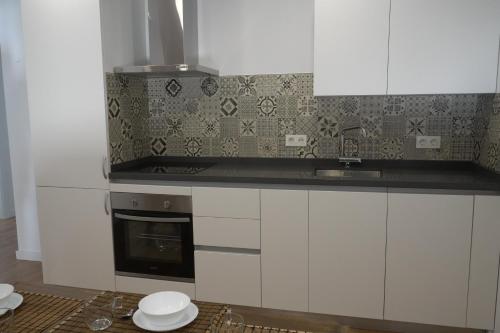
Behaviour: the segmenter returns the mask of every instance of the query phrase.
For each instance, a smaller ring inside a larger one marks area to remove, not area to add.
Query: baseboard
[[[42,261],[41,258],[41,252],[27,251],[18,250],[17,252],[16,250],[16,259],[20,260],[37,261]]]

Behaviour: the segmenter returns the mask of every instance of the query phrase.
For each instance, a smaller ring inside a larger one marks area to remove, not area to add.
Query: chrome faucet
[[[359,130],[363,137],[366,137],[367,135],[365,128],[358,126],[354,126],[356,127],[351,127],[342,129],[339,136],[339,161],[340,163],[344,163],[346,168],[349,168],[351,163],[361,163],[361,158],[357,157],[346,157],[345,154],[345,133],[349,131],[355,130]],[[356,143],[357,149],[359,152],[359,145],[360,144]]]

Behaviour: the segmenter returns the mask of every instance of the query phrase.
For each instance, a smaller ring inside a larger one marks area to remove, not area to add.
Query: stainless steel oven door
[[[194,281],[194,255],[193,236],[192,215],[185,213],[175,213],[113,210],[113,229],[115,260],[115,269],[118,275],[137,276],[186,281]]]

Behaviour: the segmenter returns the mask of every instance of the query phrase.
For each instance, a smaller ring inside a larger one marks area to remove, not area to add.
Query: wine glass
[[[240,315],[232,312],[231,308],[228,308],[225,313],[221,316],[216,315],[212,318],[211,323],[211,333],[243,333],[245,328],[243,317]]]
[[[83,317],[85,322],[91,331],[99,331],[104,330],[111,326],[113,321],[113,309],[112,304],[99,305],[95,305],[89,304],[83,311]]]

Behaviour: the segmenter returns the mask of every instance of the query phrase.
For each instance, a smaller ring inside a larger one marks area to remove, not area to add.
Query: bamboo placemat
[[[313,332],[308,332],[300,331],[285,329],[272,328],[263,326],[249,325],[245,325],[245,329],[244,329],[243,333],[311,333]],[[219,324],[222,319],[222,315],[224,314],[224,311],[221,311],[217,316],[216,314],[216,318],[215,322]],[[207,333],[209,333],[208,330]]]
[[[126,309],[136,307],[143,295],[124,293],[104,292],[97,296],[87,304],[82,306],[69,316],[51,328],[46,332],[53,333],[69,333],[90,332],[83,320],[83,310],[88,304],[97,305],[102,305],[109,304],[114,296],[123,296],[123,305]],[[209,333],[211,319],[215,316],[220,316],[228,307],[222,304],[193,301],[199,309],[198,317],[190,324],[176,331],[183,333]],[[135,326],[131,319],[115,319],[112,325],[104,332],[117,333],[128,333],[143,332],[145,331]],[[247,325],[245,329],[244,333],[311,333],[307,332],[273,328],[251,325]]]
[[[221,304],[209,303],[193,301],[199,309],[198,317],[189,325],[177,330],[177,332],[204,333],[209,329],[211,320],[213,316],[218,314],[225,310],[225,306]],[[83,310],[85,307],[84,305],[71,315],[47,331],[60,333],[67,332],[89,332],[88,328],[84,321]],[[136,307],[139,301],[144,295],[131,294],[127,293],[121,293],[103,292],[88,303],[96,306],[110,304],[114,296],[123,296],[123,307],[126,309]],[[145,331],[135,326],[131,319],[114,319],[112,325],[104,332],[117,333],[124,333],[143,332]]]
[[[245,329],[243,333],[312,333],[310,332],[299,331],[284,329],[272,328],[260,326],[250,325],[246,325]]]
[[[10,331],[13,333],[32,333],[43,332],[69,315],[84,304],[79,300],[43,294],[20,291],[15,291],[22,295],[24,299],[22,304],[14,311],[14,324]]]

